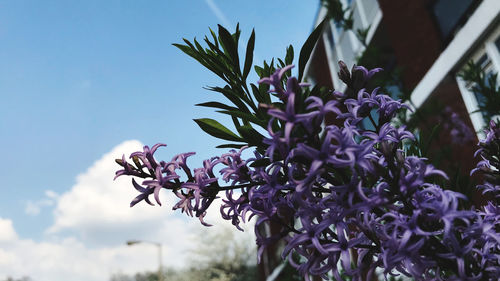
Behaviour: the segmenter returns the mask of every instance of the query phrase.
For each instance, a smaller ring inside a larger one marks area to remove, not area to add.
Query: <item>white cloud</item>
[[[34,216],[38,215],[41,211],[42,208],[46,207],[53,206],[58,196],[54,191],[48,190],[44,192],[46,197],[35,201],[29,200],[26,202],[25,213],[29,215]]]
[[[15,231],[11,220],[4,219],[0,218],[0,242],[7,241],[18,238],[17,237],[17,235]]]
[[[138,193],[132,186],[129,178],[122,177],[113,182],[114,173],[119,166],[113,160],[143,148],[139,141],[127,141],[117,146],[98,160],[85,172],[77,176],[76,183],[70,190],[60,195],[48,190],[43,200],[53,200],[55,204],[53,225],[47,229],[45,241],[39,242],[18,237],[10,220],[0,218],[0,280],[8,276],[18,277],[28,275],[36,281],[69,280],[76,281],[83,280],[87,281],[108,280],[111,274],[121,272],[128,274],[146,270],[155,270],[157,266],[157,249],[151,245],[141,244],[126,247],[125,242],[131,239],[160,242],[163,246],[163,266],[183,266],[187,257],[186,252],[195,245],[195,241],[210,231],[232,226],[228,222],[221,219],[218,213],[218,207],[214,205],[205,220],[215,225],[210,228],[203,227],[196,218],[185,219],[185,215],[171,210],[175,200],[174,196],[165,191],[161,196],[163,207],[154,207],[140,203],[130,209],[129,203]],[[253,240],[253,233],[250,229],[245,233],[237,232],[236,236],[246,243]]]
[[[36,281],[63,280],[81,281],[108,280],[111,274],[119,271],[131,274],[137,271],[146,270],[154,270],[151,260],[147,259],[147,255],[154,256],[155,252],[150,249],[133,249],[126,246],[90,248],[74,238],[66,238],[58,241],[42,242],[35,242],[29,239],[21,239],[14,235],[8,240],[1,240],[0,245],[0,280],[9,276],[18,278],[22,276],[30,276]]]

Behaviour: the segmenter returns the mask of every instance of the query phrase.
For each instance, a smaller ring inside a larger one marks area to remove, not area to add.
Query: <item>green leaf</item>
[[[249,110],[242,101],[240,95],[236,92],[232,90],[229,86],[225,86],[224,88],[218,87],[206,87],[207,90],[218,92],[222,94],[228,99],[237,107],[242,111],[246,112],[250,112]]]
[[[294,52],[292,44],[291,46],[290,44],[286,51],[285,62],[286,65],[288,65],[292,64],[294,56]]]
[[[255,32],[253,29],[252,32],[247,44],[246,54],[243,72],[243,77],[246,79],[250,71],[253,61],[253,55],[255,43]]]
[[[221,139],[233,141],[244,141],[241,138],[224,126],[217,121],[212,119],[207,118],[204,118],[200,119],[194,119],[194,120],[198,125],[201,129],[210,135]]]
[[[220,113],[227,114],[233,117],[237,117],[242,119],[244,121],[251,122],[265,128],[266,124],[266,122],[262,120],[260,120],[255,116],[253,114],[249,113],[242,112],[238,110],[221,110],[216,112]]]
[[[256,85],[252,83],[251,86],[251,87],[253,94],[258,102],[261,103],[267,104],[271,103],[271,99],[269,94],[266,89],[263,94]]]
[[[239,149],[247,144],[222,144],[224,145],[219,145],[215,147],[218,148],[234,148]]]
[[[233,36],[226,29],[220,25],[218,25],[219,29],[219,33],[220,41],[224,49],[232,60],[235,69],[233,69],[239,73],[241,73],[241,71],[239,65],[239,60],[237,47],[234,40]]]
[[[279,66],[278,64],[279,68],[282,68],[286,66],[285,62],[281,59],[279,58],[278,57]]]
[[[182,51],[196,60],[201,64],[224,80],[226,80],[225,76],[223,75],[224,71],[225,70],[218,65],[214,63],[211,63],[206,60],[206,55],[204,52],[200,53],[196,49],[188,40],[184,39],[187,45],[175,44],[177,43],[171,44],[174,46],[178,48]]]
[[[238,108],[229,106],[223,103],[217,102],[204,102],[206,103],[202,103],[196,104],[196,106],[209,107],[222,109],[231,111],[232,110],[238,110]]]
[[[298,80],[302,82],[303,74],[306,64],[308,61],[312,52],[312,51],[318,40],[321,36],[323,32],[323,27],[327,19],[326,17],[313,31],[308,38],[302,47],[300,52],[299,59],[299,69]]]
[[[255,65],[254,67],[255,71],[259,77],[259,78],[263,78],[263,74],[264,70],[262,67]]]
[[[214,31],[210,28],[209,29],[211,34],[214,40],[214,45],[215,43],[216,48],[218,48],[218,42],[217,37]]]
[[[250,145],[253,146],[261,146],[264,136],[254,129],[253,129],[251,125],[245,125],[238,128],[238,131],[243,139]]]

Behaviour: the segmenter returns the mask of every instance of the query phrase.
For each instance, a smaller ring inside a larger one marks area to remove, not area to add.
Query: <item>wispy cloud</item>
[[[231,30],[233,29],[233,26],[224,14],[215,3],[213,0],[205,0],[205,1],[211,10],[223,26]]]
[[[29,215],[34,216],[38,215],[41,211],[42,208],[47,207],[53,206],[58,196],[54,191],[49,190],[45,191],[45,196],[46,197],[36,201],[28,200],[26,203],[25,209],[25,213]]]

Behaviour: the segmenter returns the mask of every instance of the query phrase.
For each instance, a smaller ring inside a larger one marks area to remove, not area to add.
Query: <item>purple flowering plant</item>
[[[195,40],[175,45],[224,80],[227,86],[208,88],[224,95],[231,103],[206,102],[198,105],[217,108],[221,113],[231,115],[236,133],[213,119],[195,119],[202,130],[215,137],[232,142],[218,147],[235,149],[203,162],[200,168],[189,168],[187,160],[194,152],[178,154],[169,161],[157,161],[153,153],[164,144],[153,145],[116,162],[122,167],[115,176],[129,175],[139,195],[131,202],[131,206],[143,201],[153,206],[150,196],[160,205],[159,190],[170,190],[180,199],[172,208],[198,218],[203,225],[210,225],[203,220],[216,198],[222,197],[221,216],[239,229],[241,224],[256,216],[255,229],[259,256],[269,246],[280,241],[286,242],[281,255],[307,280],[317,275],[326,280],[369,280],[378,274],[391,278],[402,274],[417,280],[499,280],[500,276],[500,171],[500,128],[493,122],[477,153],[482,158],[474,172],[483,172],[486,183],[478,187],[490,198],[487,205],[465,210],[459,202],[468,199],[459,193],[443,189],[435,183],[447,179],[447,175],[434,167],[418,154],[414,135],[403,126],[397,126],[392,122],[397,114],[410,107],[376,90],[366,90],[371,77],[381,70],[354,66],[351,71],[340,61],[339,77],[348,86],[345,92],[331,91],[301,83],[306,63],[322,30],[321,23],[302,47],[299,59],[298,78],[291,76],[293,48],[289,46],[285,59],[254,67],[261,79],[255,84],[246,82],[253,62],[254,32],[250,35],[242,70],[238,54],[239,28],[233,35],[220,26],[217,34],[211,30],[212,41],[205,36],[206,50]],[[259,226],[268,223],[278,226],[280,231],[269,235],[259,231]],[[243,149],[253,149],[254,157],[246,159],[242,156]],[[366,129],[361,125],[363,120],[371,121],[373,129]],[[332,124],[325,121],[327,116],[335,116]]]

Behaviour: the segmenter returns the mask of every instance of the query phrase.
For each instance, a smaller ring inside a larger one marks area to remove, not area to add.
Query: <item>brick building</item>
[[[488,76],[500,72],[500,0],[429,0],[407,1],[375,0],[341,0],[345,8],[349,7],[352,12],[353,26],[352,30],[343,30],[332,21],[328,22],[322,37],[315,48],[310,61],[306,68],[306,78],[312,83],[334,88],[341,91],[346,87],[337,76],[339,70],[338,61],[343,60],[350,68],[360,57],[366,49],[375,46],[379,51],[377,55],[377,64],[370,67],[383,67],[386,73],[400,72],[400,86],[410,97],[409,103],[420,112],[428,113],[427,117],[421,119],[419,126],[422,132],[430,132],[434,125],[441,122],[444,111],[456,113],[475,134],[468,143],[456,143],[450,134],[440,130],[440,136],[432,143],[431,152],[446,148],[450,157],[442,157],[442,164],[439,168],[449,173],[459,171],[463,178],[467,178],[469,172],[477,162],[473,157],[475,146],[489,120],[497,117],[478,111],[480,103],[485,102],[480,92],[472,92],[470,83],[461,79],[458,74],[470,60],[479,64]],[[319,24],[327,14],[327,9],[321,5],[315,20],[315,25]],[[367,31],[364,46],[353,30],[363,30]]]
[[[481,100],[480,93],[472,93],[464,82],[456,75],[470,59],[481,64],[487,73],[500,73],[500,0],[429,0],[407,1],[375,0],[342,0],[343,4],[351,8],[354,22],[353,30],[368,29],[366,40],[369,45],[376,45],[382,50],[383,62],[381,66],[389,72],[396,68],[401,69],[403,86],[411,92],[411,100],[414,106],[419,108],[438,101],[448,105],[463,118],[479,135],[485,124],[485,120],[493,116],[484,116],[478,109],[478,104]],[[311,61],[306,68],[307,78],[312,82],[342,90],[344,86],[336,75],[339,69],[336,61],[343,60],[350,68],[365,49],[352,30],[346,31],[338,27],[331,21],[325,29],[323,37],[315,48]],[[322,21],[326,14],[326,7],[320,7],[316,19],[316,25]]]
[[[449,110],[456,113],[475,134],[470,144],[457,144],[448,136],[442,136],[434,146],[443,147],[451,147],[453,154],[452,161],[448,160],[442,164],[462,163],[460,168],[463,175],[467,175],[477,161],[473,157],[476,143],[489,119],[494,118],[478,111],[478,104],[482,102],[481,93],[475,93],[470,90],[470,85],[457,76],[469,60],[481,64],[482,69],[489,75],[500,72],[500,0],[342,0],[344,7],[350,7],[353,17],[353,30],[363,29],[367,30],[365,43],[369,46],[377,46],[380,66],[387,72],[399,70],[401,74],[401,87],[410,93],[410,103],[417,109],[443,110],[438,105],[444,105]],[[330,20],[325,28],[323,34],[315,48],[305,71],[306,81],[343,91],[345,86],[336,75],[339,70],[338,61],[342,60],[351,68],[366,48],[352,30],[344,30]],[[280,276],[279,248],[265,252],[264,262],[261,266],[261,280],[283,280]],[[327,16],[327,8],[320,6],[315,21],[315,27]],[[431,116],[427,123],[435,123]],[[441,112],[435,112],[434,116],[438,116]],[[423,127],[429,125],[424,123],[419,125]]]

